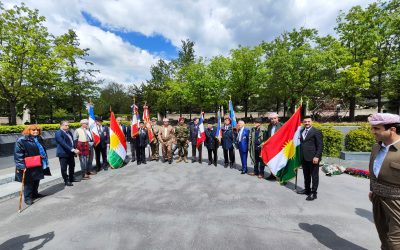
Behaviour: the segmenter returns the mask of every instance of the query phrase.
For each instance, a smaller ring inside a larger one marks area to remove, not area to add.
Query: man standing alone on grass
[[[373,145],[369,163],[370,179],[370,188],[369,199],[372,201],[374,221],[381,241],[381,249],[400,249],[400,116],[387,113],[378,113],[369,117],[368,120],[372,127],[372,132],[376,139],[377,143]]]

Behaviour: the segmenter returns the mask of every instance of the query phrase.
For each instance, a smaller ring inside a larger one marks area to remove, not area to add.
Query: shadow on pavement
[[[355,208],[355,213],[358,215],[367,219],[371,222],[374,223],[373,216],[372,212],[368,210],[360,208]]]
[[[346,249],[353,250],[362,250],[366,249],[338,236],[335,232],[328,228],[324,226],[317,224],[299,223],[299,227],[303,230],[312,234],[314,238],[318,240],[319,242],[325,246],[330,249],[337,250],[342,250]]]
[[[55,235],[53,230],[52,232],[47,233],[36,237],[30,237],[30,235],[23,235],[15,237],[6,241],[0,245],[0,249],[10,249],[17,250],[21,249],[22,250],[24,248],[24,244],[37,241],[42,241],[42,242],[34,247],[31,248],[31,250],[36,250],[41,248],[47,243],[53,239]]]
[[[63,190],[64,190],[65,186],[65,184],[64,183],[60,183],[45,189],[41,192],[39,192],[47,196],[53,195]]]

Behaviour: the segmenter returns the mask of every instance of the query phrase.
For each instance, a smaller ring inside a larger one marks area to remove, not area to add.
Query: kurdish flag
[[[204,118],[204,113],[202,112],[200,116],[199,123],[199,127],[197,139],[196,144],[197,148],[198,147],[204,142],[206,138],[205,134],[204,123],[203,124]]]
[[[218,118],[217,123],[217,127],[215,136],[217,139],[219,143],[221,143],[222,135],[222,128],[221,119],[221,115],[220,111],[218,111],[217,120]]]
[[[295,170],[301,165],[300,152],[300,140],[301,120],[300,122],[301,114],[301,105],[290,119],[271,137],[262,145],[261,156],[263,160],[268,166],[273,174],[278,177],[281,183],[287,182],[288,181],[296,176]]]
[[[110,146],[107,158],[109,163],[110,164],[112,168],[118,168],[122,166],[126,157],[127,151],[126,153],[127,147],[125,137],[120,127],[116,121],[115,117],[113,112],[111,112],[110,121]]]
[[[95,117],[94,113],[93,106],[90,102],[87,106],[89,117],[89,130],[91,131],[95,147],[96,146],[97,146],[100,141],[100,137],[97,125],[96,124]]]

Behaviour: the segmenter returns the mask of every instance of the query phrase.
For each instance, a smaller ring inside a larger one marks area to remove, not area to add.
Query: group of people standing
[[[218,147],[222,147],[224,164],[225,168],[235,168],[235,147],[239,152],[241,164],[241,174],[247,174],[263,179],[264,175],[265,164],[260,157],[261,150],[263,143],[276,133],[282,127],[277,112],[269,115],[270,123],[266,129],[262,126],[262,118],[255,119],[255,127],[247,128],[243,120],[239,120],[235,129],[229,116],[224,117],[220,137],[216,133],[215,119],[209,119],[205,133],[204,141],[198,139],[200,128],[199,119],[195,118],[188,126],[185,122],[185,118],[179,117],[178,125],[174,127],[169,124],[169,119],[164,118],[162,126],[157,125],[157,119],[153,118],[149,124],[140,121],[137,134],[132,135],[131,126],[122,125],[122,118],[117,116],[116,120],[130,145],[131,157],[131,163],[136,161],[138,165],[147,163],[146,148],[150,145],[149,159],[153,161],[160,161],[159,149],[161,145],[163,162],[172,163],[174,152],[178,155],[177,163],[183,162],[188,163],[188,148],[191,143],[192,158],[191,162],[203,163],[202,155],[203,143],[207,150],[208,156],[208,165],[218,166]],[[88,128],[89,122],[86,118],[80,121],[81,126],[72,132],[69,128],[69,121],[60,122],[60,128],[55,134],[55,141],[57,146],[56,155],[59,159],[63,179],[66,186],[73,186],[73,182],[81,181],[74,176],[75,168],[75,157],[78,157],[81,167],[83,180],[88,180],[100,170],[108,171],[107,151],[110,141],[110,129],[106,126],[102,126],[102,118],[96,117],[96,124],[100,139],[98,143],[94,143],[93,135]],[[15,160],[17,164],[17,180],[21,181],[21,176],[19,170],[24,170],[23,158],[30,154],[36,154],[41,147],[40,153],[47,162],[45,147],[40,136],[42,130],[36,125],[30,125],[24,131],[23,136],[17,141],[15,151]],[[305,190],[301,192],[308,195],[307,199],[312,200],[316,198],[316,192],[318,185],[318,166],[322,152],[322,134],[316,130],[317,139],[312,139],[312,145],[307,146],[303,167],[307,168],[305,179]],[[27,168],[25,183],[25,200],[26,204],[32,204],[33,200],[38,194],[38,183],[45,173],[49,174],[48,164],[43,164],[41,174],[30,176],[35,172]],[[247,163],[249,153],[255,170],[249,173]],[[266,178],[273,181],[277,178],[271,174]],[[36,149],[21,143],[26,141]],[[153,136],[151,142],[149,138],[150,129]],[[313,182],[313,189],[310,188],[311,178]],[[307,136],[302,141],[309,141],[311,137],[306,140]],[[95,157],[95,166],[91,163]],[[311,127],[311,120],[306,126]],[[312,160],[307,159],[312,154]],[[129,161],[128,157],[125,162]]]

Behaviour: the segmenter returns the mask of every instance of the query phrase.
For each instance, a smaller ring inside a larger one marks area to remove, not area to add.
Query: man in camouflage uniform
[[[189,130],[185,123],[184,124],[185,120],[184,117],[180,117],[178,126],[175,127],[175,131],[176,143],[178,150],[179,160],[178,158],[177,163],[181,162],[182,160],[186,163],[188,162],[187,160],[188,150],[188,146]]]
[[[154,136],[154,137],[153,141],[150,142],[151,150],[151,160],[154,161],[154,160],[159,161],[159,141],[158,137],[159,131],[159,127],[157,124],[157,118],[152,118],[151,121],[151,128],[153,132]]]

